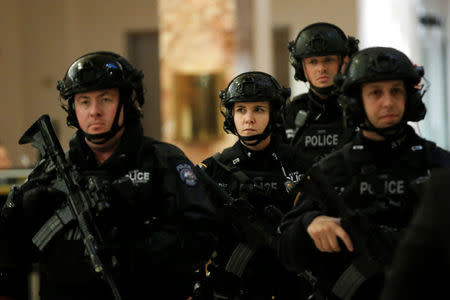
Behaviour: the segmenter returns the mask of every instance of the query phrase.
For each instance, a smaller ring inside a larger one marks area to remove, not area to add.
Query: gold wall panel
[[[205,142],[215,140],[223,136],[223,132],[222,128],[223,122],[223,118],[220,113],[220,103],[219,92],[224,86],[224,77],[223,73],[215,73],[193,74],[179,72],[174,74],[175,104],[175,139],[185,142]]]

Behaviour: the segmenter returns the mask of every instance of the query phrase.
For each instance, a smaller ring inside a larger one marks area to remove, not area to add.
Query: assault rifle
[[[274,234],[282,217],[282,212],[276,207],[272,205],[267,205],[262,214],[258,212],[256,208],[244,198],[233,198],[222,189],[201,167],[197,167],[198,172],[200,177],[214,196],[219,198],[224,205],[225,212],[231,219],[232,225],[238,228],[244,237],[245,241],[239,243],[234,250],[227,264],[225,269],[239,277],[242,277],[248,263],[258,248],[263,247],[272,247],[273,234]]]
[[[99,230],[96,225],[91,210],[103,196],[96,192],[97,185],[92,181],[90,185],[90,190],[87,191],[81,188],[78,180],[80,177],[74,166],[68,162],[53,128],[48,115],[42,115],[24,134],[19,141],[19,144],[25,144],[30,143],[40,151],[42,158],[49,159],[54,164],[58,177],[61,181],[63,190],[67,192],[67,201],[66,206],[56,211],[54,216],[41,228],[45,229],[40,231],[33,237],[33,241],[41,251],[56,233],[67,224],[75,221],[81,233],[86,252],[90,259],[91,264],[95,272],[99,274],[108,284],[115,300],[120,300],[121,296],[111,274],[107,271],[98,254],[98,251],[103,243],[103,240]]]

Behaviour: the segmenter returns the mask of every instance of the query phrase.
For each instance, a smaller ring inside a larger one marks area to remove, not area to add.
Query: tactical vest
[[[349,140],[349,136],[351,136],[351,131],[343,128],[341,120],[327,124],[319,124],[313,123],[302,130],[300,137],[294,146],[308,157],[316,161],[318,161],[327,154],[340,147],[344,142]]]
[[[242,242],[234,236],[228,238],[229,230],[219,241],[219,251],[212,259],[212,279],[222,282],[215,286],[213,299],[237,299],[237,295],[246,299],[253,299],[256,295],[260,296],[264,295],[264,299],[301,299],[300,295],[301,291],[296,274],[286,271],[270,248],[260,248],[256,251],[248,246],[246,242]],[[274,164],[272,169],[258,171],[242,169],[243,165],[240,160],[247,158],[239,156],[226,160],[221,153],[216,153],[213,157],[215,163],[230,176],[215,178],[218,184],[227,192],[234,197],[251,195],[246,199],[262,214],[266,214],[265,208],[272,205],[285,212],[292,208],[293,202],[293,196],[289,195],[288,186],[299,180],[302,174],[298,174],[295,170],[286,170],[276,154],[272,153],[272,157],[266,157],[279,162],[279,167]],[[240,278],[240,282],[235,282],[236,277],[231,278],[230,273]],[[252,188],[254,193],[252,197]]]
[[[287,203],[286,200],[290,191],[289,189],[297,182],[300,180],[302,174],[296,174],[295,172],[287,174],[281,174],[286,172],[282,164],[280,162],[280,173],[271,170],[263,171],[253,171],[241,170],[238,165],[238,160],[233,161],[237,164],[229,165],[222,162],[220,153],[216,153],[213,157],[215,162],[222,168],[231,174],[234,180],[229,180],[226,182],[221,182],[220,178],[217,181],[230,195],[238,197],[240,193],[247,193],[251,194],[253,190],[256,196],[258,194],[263,194],[265,198],[250,197],[251,204],[260,209],[269,204],[275,205],[283,211],[285,212],[292,208],[292,203]]]
[[[402,235],[402,231],[408,223],[417,205],[419,200],[412,188],[415,184],[427,179],[432,162],[431,153],[434,143],[419,139],[407,147],[400,157],[381,167],[375,164],[371,153],[366,150],[364,145],[358,144],[346,144],[338,157],[334,158],[335,163],[341,167],[343,159],[350,183],[339,186],[335,185],[335,189],[345,201],[345,205],[352,211],[358,211],[367,216],[371,223],[388,234],[390,244],[374,250],[375,253],[384,253],[384,257],[379,260],[369,260],[365,257],[357,256],[338,278],[332,287],[332,292],[341,299],[350,300],[359,287],[370,278],[383,272],[386,265],[390,263],[397,241]],[[329,164],[326,169],[333,168]]]
[[[431,148],[435,144],[422,140],[410,145],[409,145],[405,152],[398,158],[381,168],[374,163],[370,158],[370,153],[365,152],[364,145],[346,145],[343,152],[347,169],[355,168],[355,161],[361,161],[361,163],[357,163],[358,175],[353,174],[352,181],[350,185],[341,189],[341,193],[344,198],[349,200],[345,203],[352,209],[362,209],[373,206],[374,203],[384,210],[382,219],[376,217],[376,222],[382,224],[396,224],[403,226],[408,223],[412,212],[412,208],[416,206],[418,199],[411,187],[427,178],[431,164]]]
[[[334,150],[341,148],[345,143],[349,142],[355,133],[355,129],[351,128],[344,128],[342,116],[337,112],[335,107],[325,107],[319,108],[320,106],[310,93],[298,96],[298,98],[296,106],[298,110],[295,116],[286,127],[286,136],[291,140],[291,144],[308,158],[314,161],[319,161],[323,157]],[[325,114],[327,119],[331,116],[330,121],[322,120]],[[334,99],[329,99],[326,101],[337,101]],[[332,111],[328,111],[328,109],[332,108]]]

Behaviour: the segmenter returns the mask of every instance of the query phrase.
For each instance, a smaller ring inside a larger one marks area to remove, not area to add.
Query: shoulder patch
[[[198,179],[191,165],[190,165],[186,163],[181,163],[176,166],[176,168],[179,174],[181,180],[189,186],[194,186],[198,183]]]

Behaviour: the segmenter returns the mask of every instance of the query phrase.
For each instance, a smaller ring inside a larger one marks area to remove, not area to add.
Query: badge
[[[197,177],[194,172],[191,165],[184,163],[176,166],[176,168],[182,181],[188,185],[189,186],[194,186],[196,185],[198,181]]]

